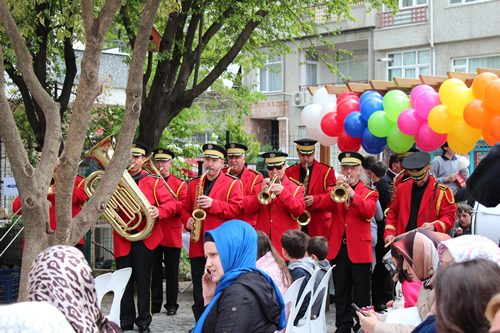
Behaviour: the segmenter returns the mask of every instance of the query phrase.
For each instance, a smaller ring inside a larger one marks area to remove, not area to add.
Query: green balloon
[[[387,99],[393,98],[395,96],[407,97],[407,94],[400,90],[394,89],[396,90],[391,90],[387,92],[384,96],[384,101],[387,97]]]
[[[387,144],[391,150],[397,153],[403,153],[408,151],[412,146],[415,141],[413,136],[407,135],[401,132],[397,126],[390,129],[387,139]]]
[[[375,111],[370,117],[368,121],[368,128],[373,135],[377,137],[387,137],[391,128],[396,124],[392,122],[387,118],[385,111]]]
[[[398,95],[392,95],[394,96],[388,99],[384,97],[383,106],[387,116],[391,121],[396,122],[401,112],[411,107],[409,99],[405,94],[404,96]]]

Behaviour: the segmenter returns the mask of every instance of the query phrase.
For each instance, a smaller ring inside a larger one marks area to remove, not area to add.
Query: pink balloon
[[[434,91],[435,92],[428,91],[424,91],[418,95],[415,101],[415,109],[419,116],[424,119],[427,119],[430,111],[436,106],[441,104],[440,98],[438,93]]]
[[[413,108],[409,108],[403,111],[402,111],[397,120],[397,125],[401,132],[407,135],[414,135],[418,134],[421,126],[425,122],[425,119],[421,118]]]
[[[417,139],[415,137],[415,141],[420,149],[427,152],[431,152],[437,149],[442,146],[447,139],[447,134],[441,134],[434,132],[426,121],[421,127],[418,134],[419,139],[419,143],[417,143]]]
[[[420,94],[427,91],[431,92],[435,92],[435,89],[430,86],[425,84],[421,84],[412,89],[411,93],[410,94],[410,103],[413,108],[415,108],[415,103],[418,96]]]

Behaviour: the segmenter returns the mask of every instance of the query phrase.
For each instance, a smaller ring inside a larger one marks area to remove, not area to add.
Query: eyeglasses
[[[271,170],[275,169],[279,171],[282,170],[282,169],[284,165],[283,163],[282,165],[276,166],[267,166],[267,170],[269,171],[273,171]]]

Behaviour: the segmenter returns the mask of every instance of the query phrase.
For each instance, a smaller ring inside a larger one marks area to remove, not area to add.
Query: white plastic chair
[[[290,304],[289,309],[289,311],[287,319],[287,324],[286,328],[287,330],[290,322],[290,317],[291,317],[295,318],[296,306],[298,294],[301,285],[303,280],[304,280],[304,277],[301,278],[293,282],[283,297],[284,303],[286,308],[288,304]],[[293,322],[289,326],[293,326]]]
[[[299,300],[296,305],[296,310],[295,317],[297,316],[300,308],[305,300],[305,297],[310,293],[310,298],[308,306],[303,318],[300,319],[297,326],[293,326],[295,318],[294,318],[291,322],[291,326],[292,330],[290,332],[297,333],[310,333],[310,321],[311,311],[313,304],[313,295],[315,282],[320,270],[318,268],[313,274],[306,285]]]
[[[99,307],[101,307],[101,301],[105,294],[111,291],[115,294],[114,295],[110,311],[106,317],[111,321],[118,324],[120,323],[120,304],[123,294],[131,275],[132,271],[132,267],[128,267],[121,269],[114,272],[101,275],[96,278],[95,281],[98,303]]]
[[[315,291],[311,299],[311,303],[309,304],[314,304],[320,295],[322,290],[325,292],[321,295],[323,297],[318,317],[314,318],[311,318],[311,313],[309,314],[310,320],[310,332],[321,333],[321,332],[326,333],[327,331],[325,310],[328,290],[330,278],[331,278],[332,270],[335,266],[334,264],[326,273]]]

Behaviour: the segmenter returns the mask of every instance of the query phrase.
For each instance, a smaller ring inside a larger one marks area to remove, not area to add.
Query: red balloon
[[[359,100],[359,96],[355,93],[350,91],[348,91],[341,93],[337,98],[337,104],[338,104],[344,99],[354,99]]]
[[[361,138],[355,138],[350,136],[342,129],[343,130],[339,133],[337,142],[338,146],[341,151],[354,151],[358,152],[361,147]]]
[[[489,132],[491,134],[492,138],[496,140],[497,142],[500,141],[500,116],[493,116],[490,120],[488,124]]]
[[[465,121],[470,127],[475,128],[484,128],[488,123],[490,119],[494,112],[488,107],[484,101],[477,99],[470,101],[465,107],[463,115]]]
[[[359,104],[358,100],[354,99],[344,99],[344,100],[340,102],[337,106],[337,108],[338,120],[342,122],[342,125],[347,115],[355,111],[359,111]]]
[[[339,135],[339,133],[343,128],[343,120],[341,123],[338,119],[337,113],[335,112],[331,112],[324,115],[321,121],[321,130],[327,135],[331,137],[335,137]]]

